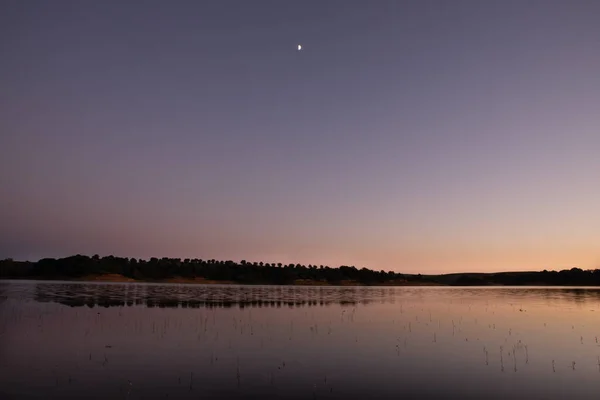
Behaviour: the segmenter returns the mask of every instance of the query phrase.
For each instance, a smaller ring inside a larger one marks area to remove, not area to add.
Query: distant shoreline
[[[104,282],[136,282],[190,284],[222,284],[317,286],[515,286],[551,286],[600,287],[600,269],[588,270],[574,268],[557,271],[552,270],[479,273],[411,274],[349,266],[330,267],[326,265],[308,265],[245,261],[188,259],[170,258],[152,258],[148,260],[110,256],[101,257],[97,255],[91,256],[78,255],[57,259],[47,258],[32,262],[8,259],[0,260],[0,279],[24,279]]]
[[[211,280],[199,277],[193,278],[189,278],[177,277],[157,280],[145,279],[134,279],[118,274],[102,274],[98,275],[90,275],[77,278],[71,277],[34,277],[4,278],[0,277],[0,279],[28,281],[63,281],[67,282],[92,283],[145,283],[168,284],[187,284],[210,285],[252,285],[295,286],[346,286],[350,287],[367,286],[373,287],[382,286],[450,286],[433,282],[418,282],[412,281],[375,284],[366,284],[358,282],[344,281],[335,284],[324,281],[304,280],[297,280],[293,283],[281,284],[276,284],[269,282],[259,282],[253,283],[243,282]]]
[[[296,286],[300,287],[307,286],[334,287],[340,286],[347,287],[475,287],[517,287],[522,286],[551,287],[565,287],[600,288],[600,285],[586,284],[565,284],[533,283],[525,285],[489,284],[478,285],[466,284],[446,284],[442,283],[425,281],[421,282],[416,281],[394,282],[367,284],[348,281],[336,283],[322,282],[324,281],[298,280],[294,283],[278,284],[267,282],[257,282],[253,283],[243,282],[210,280],[198,277],[194,278],[186,278],[178,277],[165,279],[155,280],[146,279],[138,280],[117,274],[103,274],[99,275],[91,275],[78,278],[68,277],[34,277],[6,278],[0,277],[0,280],[23,281],[73,282],[76,283],[142,283],[165,284],[206,285],[231,285],[260,286]]]

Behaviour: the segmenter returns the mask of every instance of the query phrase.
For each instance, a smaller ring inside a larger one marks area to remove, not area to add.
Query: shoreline
[[[452,286],[439,283],[431,282],[416,282],[412,281],[398,282],[392,282],[369,284],[365,284],[353,281],[344,281],[334,284],[325,281],[303,280],[297,280],[292,283],[287,283],[280,284],[268,282],[257,282],[253,283],[243,282],[238,282],[227,280],[220,281],[214,280],[210,280],[200,277],[190,278],[176,277],[156,280],[144,279],[136,279],[117,274],[103,274],[101,275],[89,275],[77,278],[69,277],[57,277],[53,278],[32,276],[34,277],[8,278],[0,278],[0,280],[49,281],[79,282],[83,283],[87,282],[94,283],[144,283],[167,284],[185,284],[214,285],[250,285],[297,286],[346,286],[351,287],[364,286],[369,287],[388,286]]]
[[[464,288],[474,287],[485,288],[518,287],[540,287],[596,289],[600,289],[599,285],[567,284],[562,285],[543,283],[520,285],[487,284],[481,285],[465,285],[449,284],[434,282],[423,282],[413,281],[364,284],[359,282],[345,281],[334,284],[322,281],[298,280],[293,283],[281,284],[266,282],[255,282],[251,283],[245,282],[225,281],[209,280],[201,277],[191,278],[176,277],[165,279],[156,280],[142,279],[135,279],[117,274],[105,274],[103,275],[90,275],[78,278],[68,277],[60,277],[52,278],[42,277],[0,278],[0,280],[21,281],[73,282],[76,283],[148,283],[152,284],[215,285],[226,285],[265,286],[295,286],[299,287],[304,286],[337,287],[431,287]]]
[[[102,257],[95,255],[91,257],[79,254],[59,259],[46,258],[33,262],[8,259],[0,260],[0,279],[53,280],[127,283],[132,282],[141,282],[171,284],[185,284],[307,286],[373,286],[395,287],[399,286],[420,287],[440,287],[547,286],[600,287],[600,269],[590,269],[584,270],[575,267],[563,270],[484,272],[460,272],[436,274],[411,274],[382,270],[378,271],[352,266],[343,265],[333,268],[326,266],[255,262],[243,260],[239,262],[214,260],[163,258],[159,259],[155,257],[148,260],[110,256]]]

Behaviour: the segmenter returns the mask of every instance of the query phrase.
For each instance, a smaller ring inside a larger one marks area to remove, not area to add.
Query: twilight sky
[[[579,268],[600,268],[600,1],[378,1],[374,0],[230,1],[75,1],[4,0],[0,12],[0,258],[31,259],[93,253],[147,258],[157,256],[349,265],[413,273]]]

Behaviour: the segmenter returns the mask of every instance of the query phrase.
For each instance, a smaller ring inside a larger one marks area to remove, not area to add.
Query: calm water
[[[600,290],[553,288],[384,288],[168,285],[0,281],[0,399],[57,398],[135,399],[212,398],[309,399],[400,398],[440,399],[457,398],[597,399],[600,393]]]

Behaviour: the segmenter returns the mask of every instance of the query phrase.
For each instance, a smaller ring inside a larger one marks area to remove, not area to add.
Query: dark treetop
[[[75,279],[108,274],[119,274],[132,279],[143,281],[158,281],[176,278],[190,279],[201,278],[212,281],[231,282],[243,284],[291,284],[304,283],[327,284],[357,284],[372,285],[433,284],[475,286],[480,285],[600,285],[600,269],[584,271],[578,268],[559,271],[483,273],[463,273],[439,275],[412,275],[345,266],[334,268],[328,266],[255,262],[243,260],[239,262],[195,259],[161,258],[152,258],[148,260],[110,256],[105,257],[77,255],[59,259],[47,258],[34,262],[21,262],[10,259],[0,260],[0,278]]]

